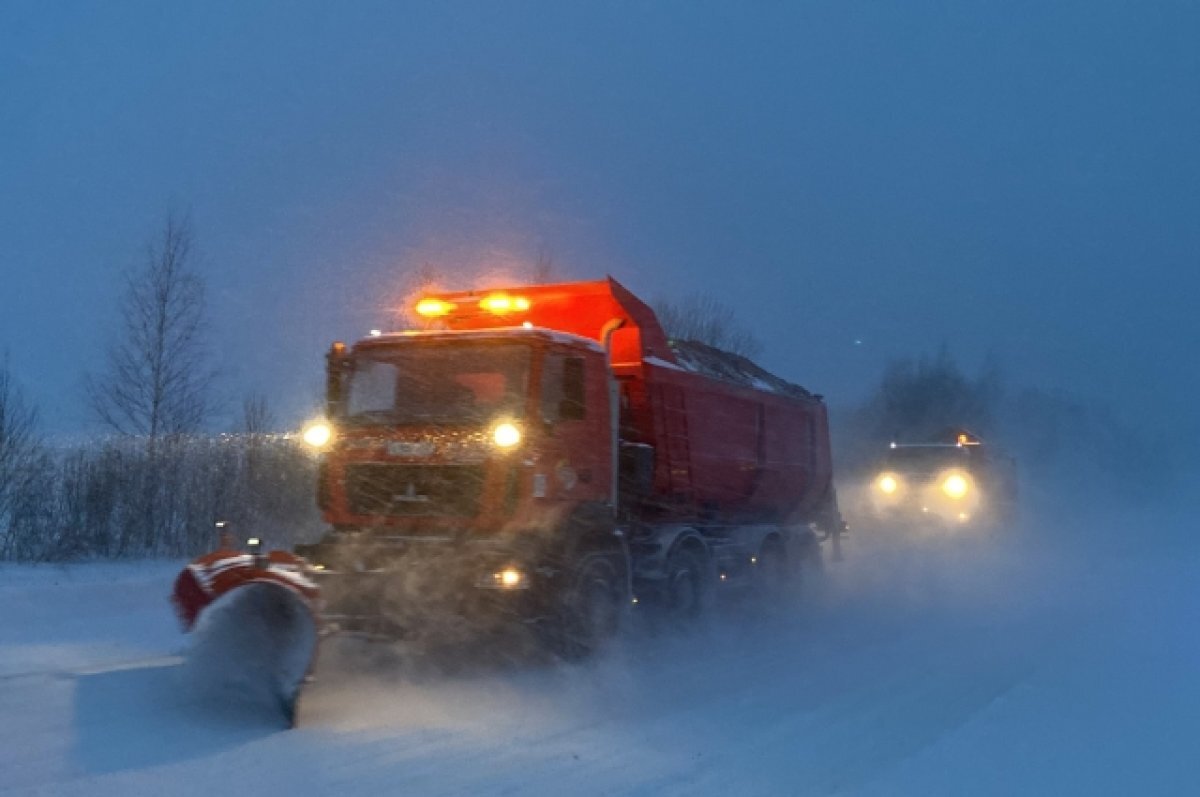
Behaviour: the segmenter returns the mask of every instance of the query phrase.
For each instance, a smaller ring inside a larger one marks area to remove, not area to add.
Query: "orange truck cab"
[[[652,603],[680,620],[693,616],[720,590],[777,584],[819,554],[819,542],[843,529],[834,494],[826,409],[820,397],[767,372],[745,358],[690,341],[669,341],[651,309],[613,279],[427,296],[415,308],[427,328],[371,337],[329,350],[326,417],[305,430],[305,440],[321,450],[318,502],[332,530],[320,543],[296,549],[312,562],[324,595],[326,628],[382,636],[403,636],[438,612],[450,622],[516,621],[536,628],[565,654],[588,652],[615,631],[633,602]]]

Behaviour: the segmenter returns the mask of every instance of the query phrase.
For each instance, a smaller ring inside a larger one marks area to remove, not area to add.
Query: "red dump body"
[[[826,507],[832,507],[832,470],[826,409],[820,397],[770,374],[747,359],[694,342],[669,342],[652,310],[612,278],[600,281],[512,288],[506,290],[437,294],[451,308],[437,319],[438,326],[451,330],[503,329],[528,325],[592,339],[608,349],[611,367],[619,387],[621,444],[646,444],[654,450],[653,494],[640,504],[652,520],[705,520],[721,522],[820,522]],[[505,297],[514,307],[502,313],[480,307],[486,297]]]

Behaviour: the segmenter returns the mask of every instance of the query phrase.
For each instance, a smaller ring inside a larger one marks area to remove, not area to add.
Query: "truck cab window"
[[[585,386],[583,358],[551,353],[547,355],[543,364],[541,413],[543,418],[548,424],[563,421],[583,420],[585,416],[584,386]]]
[[[531,351],[524,345],[488,345],[469,343],[428,347],[408,343],[394,347],[380,347],[358,358],[346,389],[345,416],[347,422],[365,424],[477,423],[502,415],[518,417],[527,391]]]

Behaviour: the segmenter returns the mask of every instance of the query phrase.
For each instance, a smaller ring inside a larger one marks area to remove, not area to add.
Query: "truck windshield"
[[[397,424],[485,422],[501,415],[514,418],[521,416],[527,391],[530,351],[526,345],[502,344],[423,344],[414,342],[387,349],[372,350],[357,357],[349,380],[345,419],[350,423],[367,424],[378,423]]]
[[[965,467],[969,461],[969,454],[966,448],[950,445],[906,446],[902,445],[888,451],[885,461],[888,466],[900,470],[923,472],[953,467]]]

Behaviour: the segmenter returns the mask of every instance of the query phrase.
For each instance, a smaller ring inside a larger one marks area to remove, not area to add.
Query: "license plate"
[[[434,444],[427,441],[395,441],[387,443],[387,453],[392,456],[403,457],[428,457],[434,453]]]

